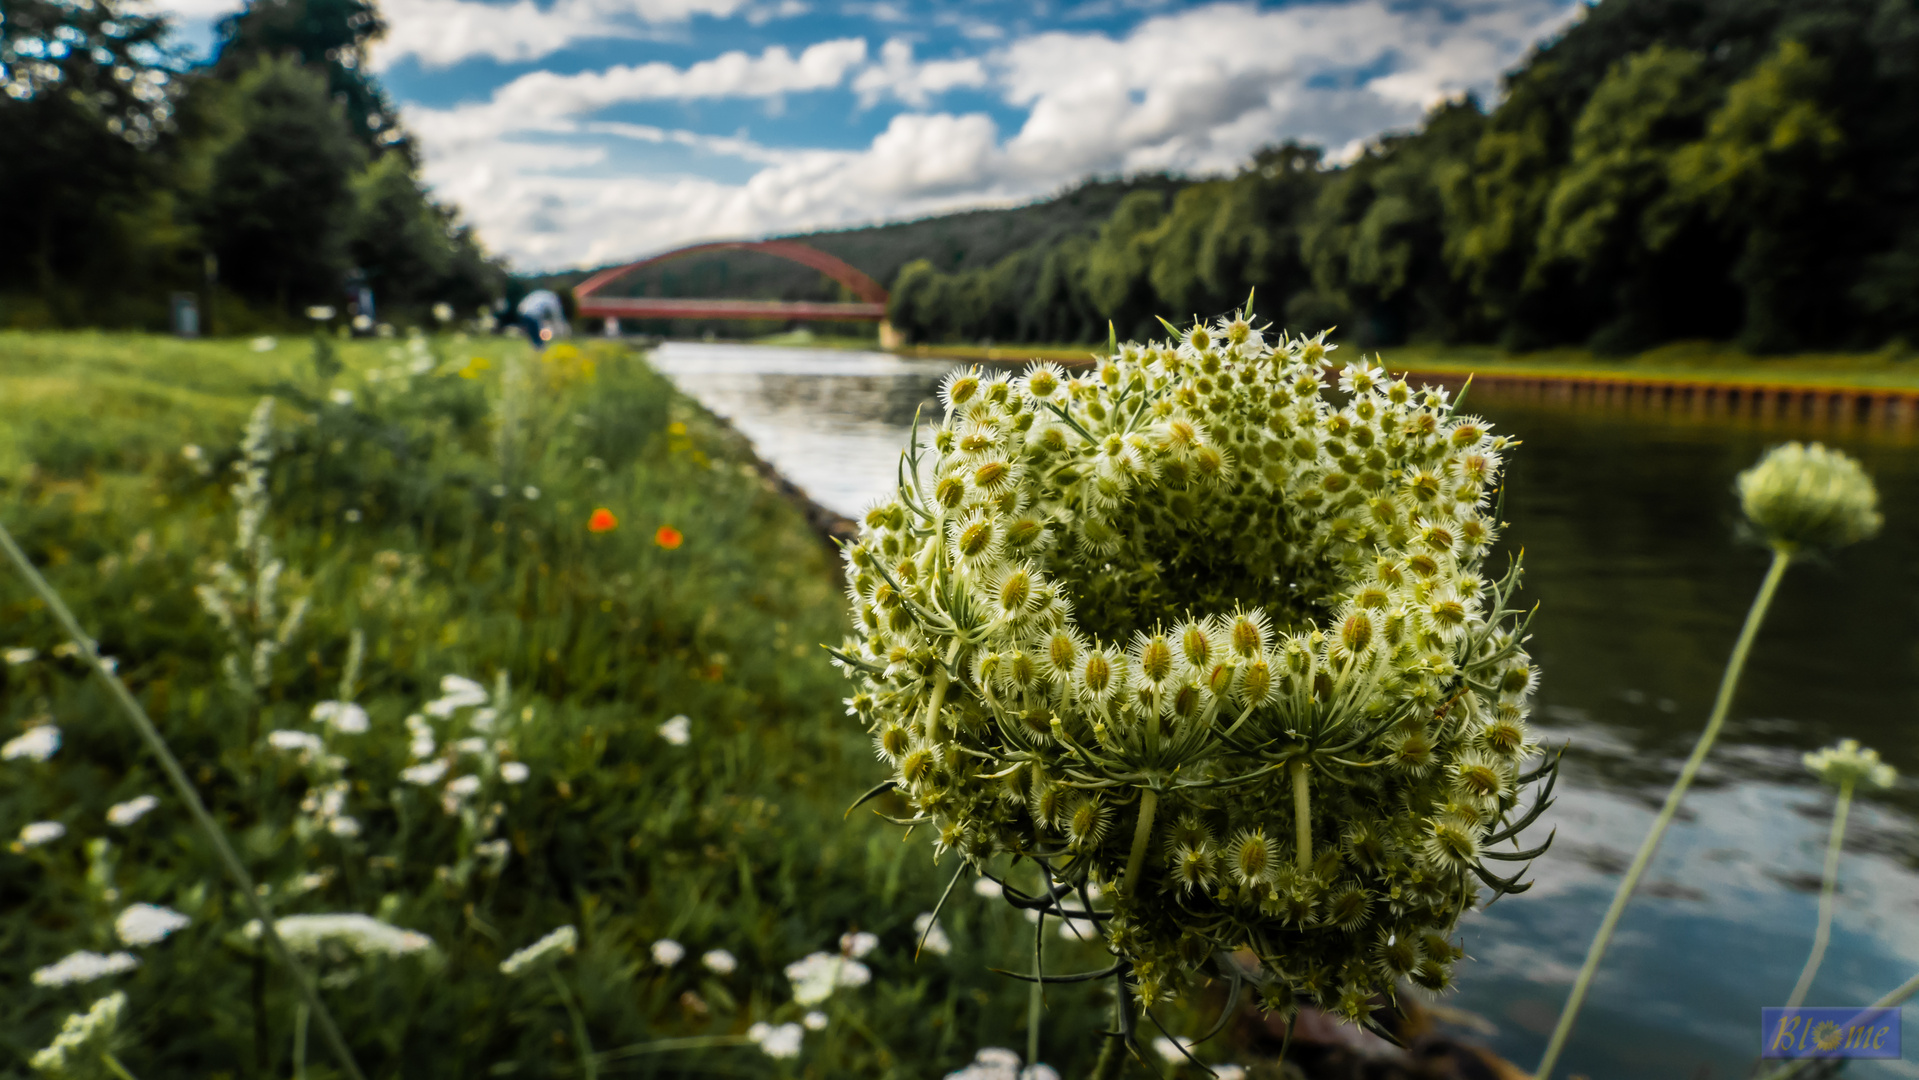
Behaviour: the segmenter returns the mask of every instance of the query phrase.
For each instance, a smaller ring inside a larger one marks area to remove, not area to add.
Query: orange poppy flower
[[[655,542],[664,549],[671,550],[679,548],[685,539],[680,531],[669,525],[663,525],[656,531]]]
[[[618,520],[614,514],[606,508],[602,507],[594,510],[590,516],[587,525],[588,531],[594,533],[603,533],[611,531],[618,526]]]

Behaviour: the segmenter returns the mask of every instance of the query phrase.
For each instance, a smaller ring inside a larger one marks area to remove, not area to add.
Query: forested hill
[[[789,236],[847,261],[884,284],[892,282],[906,264],[921,259],[947,273],[958,273],[989,268],[1016,252],[1033,247],[1051,248],[1073,236],[1094,233],[1127,195],[1147,191],[1165,199],[1192,181],[1156,174],[1119,179],[1091,179],[1055,196],[1020,206],[972,210],[908,221]],[[621,280],[611,292],[623,295],[832,299],[838,294],[835,284],[813,270],[773,257],[751,253],[721,252],[680,258]],[[524,288],[569,289],[602,268],[592,268],[521,277]]]
[[[1155,314],[1219,313],[1258,288],[1260,311],[1295,330],[1335,325],[1360,345],[1408,341],[1494,342],[1518,349],[1577,343],[1616,353],[1683,338],[1729,339],[1755,351],[1878,347],[1892,340],[1919,341],[1919,0],[1606,0],[1507,77],[1495,109],[1469,99],[1438,107],[1415,132],[1382,138],[1355,162],[1328,169],[1312,147],[1283,146],[1262,153],[1234,177],[1196,182],[1097,183],[1042,204],[804,238],[864,268],[893,289],[893,323],[917,340],[1067,341],[1104,339],[1109,318],[1125,336],[1153,333]],[[742,258],[653,287],[745,289]],[[791,289],[819,289],[818,279],[797,271]]]
[[[1919,342],[1919,3],[1914,0],[1606,0],[1507,77],[1499,105],[1489,113],[1472,100],[1439,107],[1415,133],[1385,139],[1345,168],[1318,169],[1310,150],[1269,151],[1235,177],[1126,197],[1096,234],[1031,246],[987,268],[955,272],[933,263],[908,265],[892,283],[895,323],[917,338],[1102,338],[1108,317],[1125,333],[1150,333],[1153,313],[1219,312],[1259,287],[1261,310],[1298,329],[1338,324],[1363,344],[1418,340],[1496,342],[1520,349],[1575,342],[1616,353],[1683,338],[1734,340],[1754,351],[1877,347],[1896,338]]]

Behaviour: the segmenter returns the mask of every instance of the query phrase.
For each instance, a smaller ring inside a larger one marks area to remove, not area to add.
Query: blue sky
[[[1320,143],[1341,159],[1383,131],[1410,127],[1436,101],[1470,90],[1492,97],[1500,74],[1579,15],[1578,0],[1317,0],[1313,2],[1185,4],[1142,0],[941,3],[927,0],[383,0],[389,30],[371,57],[424,151],[426,177],[438,196],[459,205],[490,246],[522,269],[599,264],[703,240],[852,225],[1038,198],[1085,176],[1165,169],[1194,174],[1228,173],[1260,146],[1294,138]],[[231,0],[158,0],[176,13],[184,41],[205,41],[209,23],[237,5]]]

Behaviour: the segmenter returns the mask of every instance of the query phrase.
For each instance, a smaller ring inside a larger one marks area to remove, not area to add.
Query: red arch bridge
[[[886,320],[888,293],[878,282],[839,258],[792,239],[758,241],[722,241],[689,246],[626,265],[609,268],[594,275],[573,289],[580,316],[632,319],[688,319],[858,321],[880,322],[882,338],[890,336]],[[775,256],[815,269],[847,288],[858,300],[833,302],[706,298],[601,296],[600,291],[625,276],[670,260],[717,251],[750,251]]]

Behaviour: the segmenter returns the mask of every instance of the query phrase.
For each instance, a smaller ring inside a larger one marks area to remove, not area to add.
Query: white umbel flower
[[[923,942],[921,948],[925,951],[941,956],[948,955],[953,947],[947,934],[937,922],[932,912],[923,912],[915,918],[914,927],[916,935],[920,935]]]
[[[67,834],[64,824],[54,821],[31,822],[20,830],[17,844],[23,848],[37,847],[59,839]]]
[[[726,950],[716,949],[704,953],[701,959],[702,965],[719,976],[726,976],[732,974],[737,968],[737,961],[733,954]]]
[[[577,929],[571,925],[563,925],[532,944],[517,951],[500,964],[500,971],[509,976],[516,976],[546,959],[574,953],[578,940]]]
[[[690,740],[690,718],[685,715],[677,715],[660,725],[658,731],[662,738],[672,745],[677,746],[687,745]]]
[[[137,902],[123,910],[115,920],[115,932],[124,944],[137,947],[157,943],[176,931],[190,924],[191,920],[187,916],[162,906]]]
[[[131,826],[160,804],[156,796],[149,794],[144,794],[114,805],[106,812],[106,818],[109,824],[118,827]]]
[[[61,1077],[75,1074],[92,1075],[102,1054],[109,1052],[109,1042],[117,1029],[125,1010],[127,999],[123,992],[117,991],[98,1000],[84,1013],[69,1014],[52,1044],[34,1054],[29,1063],[34,1070],[50,1077]]]
[[[444,718],[452,715],[457,709],[484,705],[488,700],[487,692],[481,685],[473,680],[457,675],[447,675],[442,678],[440,687],[442,696],[426,706],[424,711],[431,715]]]
[[[401,772],[401,778],[409,783],[421,786],[431,786],[438,783],[448,770],[448,764],[442,760],[437,760],[407,768]]]
[[[103,955],[85,950],[72,953],[53,964],[35,970],[30,977],[34,985],[44,987],[60,987],[89,982],[105,977],[126,972],[139,966],[139,960],[126,951]]]
[[[798,1057],[804,1039],[805,1029],[798,1023],[787,1023],[775,1026],[759,1021],[748,1029],[747,1036],[768,1056],[777,1059],[789,1059]]]
[[[278,750],[291,753],[297,752],[304,757],[323,751],[323,744],[318,737],[309,732],[282,729],[270,732],[268,736],[269,745]]]
[[[519,784],[524,782],[530,777],[530,769],[525,763],[514,761],[501,763],[499,769],[500,777],[507,784]]]
[[[20,647],[13,647],[0,651],[0,659],[4,659],[8,665],[15,666],[31,662],[39,656],[38,652],[32,648]]]
[[[661,939],[651,944],[650,953],[655,962],[665,967],[672,967],[684,958],[686,952],[685,947],[678,942],[671,939]]]
[[[56,752],[61,744],[60,728],[52,724],[44,724],[30,729],[0,746],[0,760],[15,760],[23,758],[37,762],[45,762]]]
[[[275,930],[290,950],[303,955],[316,955],[325,944],[337,944],[362,957],[412,955],[430,950],[434,942],[426,935],[396,927],[366,915],[354,913],[290,915],[274,921]],[[261,937],[260,923],[254,919],[242,929],[249,940]]]
[[[811,1006],[825,1002],[839,987],[854,988],[865,985],[871,978],[871,972],[864,964],[837,953],[816,952],[785,967],[785,973],[794,986],[794,1002],[802,1006]]]
[[[310,714],[312,719],[326,724],[336,731],[347,734],[365,733],[369,727],[369,716],[362,707],[354,703],[339,701],[323,701],[315,705]]]

